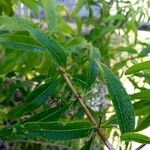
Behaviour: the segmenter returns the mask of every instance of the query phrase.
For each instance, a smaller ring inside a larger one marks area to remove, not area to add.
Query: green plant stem
[[[67,74],[63,68],[60,68],[59,70],[62,76],[71,90],[74,95],[76,99],[80,104],[87,116],[91,123],[94,125],[98,135],[99,135],[100,139],[102,140],[109,150],[115,150],[112,145],[106,138],[102,132],[100,128],[98,123],[97,123],[95,119],[90,112],[87,107],[84,103],[81,97],[77,92],[71,82],[67,75]]]

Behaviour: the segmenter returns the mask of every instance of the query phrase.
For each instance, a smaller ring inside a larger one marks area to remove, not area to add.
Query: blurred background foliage
[[[149,56],[150,48],[149,44],[150,40],[149,32],[150,28],[149,19],[149,14],[150,0],[136,0],[132,1],[124,0],[99,0],[55,1],[56,6],[54,10],[49,2],[47,6],[40,0],[0,0],[0,16],[16,16],[30,20],[37,24],[48,35],[52,35],[64,48],[67,54],[68,59],[67,64],[67,69],[75,86],[79,93],[83,93],[82,96],[92,113],[96,116],[107,136],[117,149],[131,149],[135,146],[130,143],[126,146],[124,142],[119,142],[119,138],[120,132],[113,118],[114,112],[106,87],[99,72],[94,73],[98,77],[91,87],[86,87],[86,77],[88,65],[88,59],[89,51],[94,48],[98,49],[101,55],[100,58],[103,63],[110,67],[114,74],[121,80],[123,85],[126,89],[131,98],[135,110],[136,118],[136,127],[135,131],[139,131],[143,134],[143,130],[149,127],[150,123],[150,62]],[[55,62],[50,57],[47,52],[43,52],[41,45],[36,42],[29,34],[18,27],[18,30],[14,33],[5,37],[4,33],[9,32],[6,30],[0,30],[0,60],[0,128],[6,125],[10,125],[23,120],[49,107],[51,108],[55,107],[60,108],[65,105],[66,107],[66,102],[73,98],[70,91],[63,80],[60,80],[55,93],[55,98],[51,97],[46,104],[34,111],[30,110],[20,118],[14,119],[6,115],[14,108],[18,108],[30,93],[37,87],[59,77]],[[11,143],[0,141],[0,149],[40,149],[65,150],[80,149],[85,150],[91,146],[91,150],[104,149],[104,145],[99,143],[97,138],[89,137],[89,140],[83,139],[65,142],[27,141],[15,142]],[[80,119],[85,118],[83,111],[77,103],[74,103],[67,111],[63,111],[62,115],[59,120]],[[11,42],[16,42],[19,46],[12,47]],[[140,66],[131,69],[130,67],[137,64]],[[90,89],[85,94],[85,87]],[[37,54],[34,50],[42,51],[38,53]],[[147,65],[142,63],[147,61]]]

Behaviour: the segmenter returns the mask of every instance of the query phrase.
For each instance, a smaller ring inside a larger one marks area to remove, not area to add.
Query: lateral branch
[[[63,68],[60,68],[59,70],[62,76],[67,84],[74,95],[76,99],[80,104],[88,118],[93,125],[94,125],[98,135],[99,135],[100,138],[107,147],[109,150],[115,150],[112,145],[106,138],[100,128],[99,125],[88,109],[86,105],[84,103],[82,98],[75,89],[70,80],[68,76],[67,75],[67,74]]]

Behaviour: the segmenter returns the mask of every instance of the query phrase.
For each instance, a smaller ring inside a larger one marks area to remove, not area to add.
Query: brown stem
[[[75,97],[78,102],[79,102],[83,109],[90,121],[95,127],[98,135],[99,135],[100,139],[102,140],[109,150],[114,150],[113,146],[112,145],[106,138],[102,132],[100,128],[98,123],[97,123],[95,119],[90,112],[87,107],[84,103],[80,95],[79,95],[70,81],[66,73],[63,68],[60,68],[60,72],[62,76],[71,90]]]
[[[143,144],[141,145],[134,150],[140,150],[147,144]]]

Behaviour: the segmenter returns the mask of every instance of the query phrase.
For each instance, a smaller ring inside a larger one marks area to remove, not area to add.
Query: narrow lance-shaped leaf
[[[81,9],[84,5],[85,4],[85,0],[78,0],[76,5],[71,14],[73,16],[77,15],[77,14]]]
[[[97,75],[98,77],[99,69],[99,65],[98,67],[97,62],[99,62],[100,58],[100,53],[98,49],[92,46],[89,47],[91,47],[90,50],[90,57],[88,70],[86,80],[86,90],[90,88],[93,83],[96,79]]]
[[[92,40],[92,42],[95,42],[99,39],[101,39],[109,33],[113,32],[116,28],[117,27],[108,27],[104,28],[104,27],[100,29],[98,34],[95,36],[94,37]]]
[[[35,28],[37,28],[37,26],[32,22],[28,20],[20,19],[16,17],[10,17],[4,16],[0,16],[0,30],[16,31],[26,31],[25,25],[31,26]]]
[[[116,115],[114,115],[112,116],[107,120],[105,121],[101,124],[101,127],[106,128],[118,125],[118,123]]]
[[[38,7],[39,7],[37,2],[34,0],[21,0],[22,4],[23,3],[32,10],[37,13],[38,13]]]
[[[66,54],[63,47],[54,39],[51,37],[47,35],[41,31],[37,29],[35,29],[29,26],[26,26],[27,30],[30,32],[34,39],[42,45],[47,49],[48,49],[49,54],[55,59],[58,64],[62,66],[66,66],[66,61],[67,59]]]
[[[133,74],[146,69],[150,69],[150,61],[145,61],[147,62],[141,62],[143,63],[136,64],[128,69],[125,73],[126,75]]]
[[[117,73],[119,69],[120,69],[126,65],[126,60],[122,60],[124,61],[121,61],[115,64],[112,68],[113,72],[116,73]]]
[[[143,100],[136,102],[133,104],[136,115],[150,115],[150,110],[149,112],[150,105],[150,101],[148,100]]]
[[[122,52],[120,51],[122,51],[134,54],[137,54],[136,50],[131,46],[127,46],[129,47],[119,47],[114,50]]]
[[[56,13],[55,2],[54,0],[43,0],[41,1],[44,8],[46,14],[46,18],[48,25],[49,32],[52,33],[56,30],[57,17]]]
[[[138,142],[139,143],[150,144],[150,137],[148,137],[144,135],[137,133],[126,133],[122,135],[121,138],[122,140],[130,142],[131,141]]]
[[[76,37],[78,38],[74,38],[67,42],[64,46],[65,50],[69,51],[67,52],[77,51],[79,49],[83,48],[87,48],[88,46],[88,44],[86,40],[82,37]]]
[[[102,64],[101,64],[100,68],[103,76],[105,80],[109,93],[111,97],[116,114],[118,123],[121,131],[123,133],[130,132],[134,130],[135,122],[135,118],[133,106],[130,100],[128,95],[120,82],[117,78],[112,72],[109,68]]]
[[[11,141],[23,139],[28,140],[33,139],[37,139],[56,140],[71,140],[81,138],[83,138],[87,136],[92,132],[94,128],[90,123],[86,122],[73,122],[69,123],[53,122],[45,122],[47,123],[41,122],[34,122],[30,123],[31,122],[20,125],[19,124],[9,127],[4,128],[0,130],[0,140]]]
[[[150,126],[150,115],[146,117],[145,117],[137,126],[135,130],[135,131],[139,131],[144,129]]]
[[[41,86],[36,89],[26,98],[25,103],[23,103],[20,107],[16,108],[9,112],[8,117],[11,118],[17,118],[21,116],[26,113],[28,113],[39,107],[43,104],[48,100],[48,98],[52,96],[55,89],[57,85],[57,81],[54,81],[50,84],[45,84]]]
[[[71,104],[68,104],[63,107],[62,108],[57,106],[53,108],[49,108],[46,110],[33,116],[25,121],[26,122],[36,122],[34,121],[46,122],[57,121],[66,111],[70,105]]]
[[[150,52],[150,45],[148,46],[143,49],[142,50],[139,55],[139,57],[143,57],[148,55]]]
[[[148,90],[143,90],[137,93],[135,93],[131,95],[130,94],[131,99],[137,99],[146,100],[150,100],[150,89],[146,89]]]
[[[52,37],[47,35],[38,29],[37,28],[32,22],[22,19],[14,18],[4,17],[0,17],[0,29],[7,29],[11,31],[13,31],[28,30],[34,39],[46,49],[47,49],[49,53],[60,66],[66,66],[67,57],[63,47],[53,38]]]
[[[71,104],[64,106],[64,107],[57,110],[51,114],[45,117],[40,120],[42,122],[48,122],[54,120],[52,121],[57,121],[68,109],[70,105]]]
[[[35,41],[29,36],[21,35],[8,34],[4,34],[0,36],[0,44],[4,45],[6,47],[11,49],[26,50],[28,51],[29,49],[29,51],[38,52],[46,51],[46,49],[44,48]]]

